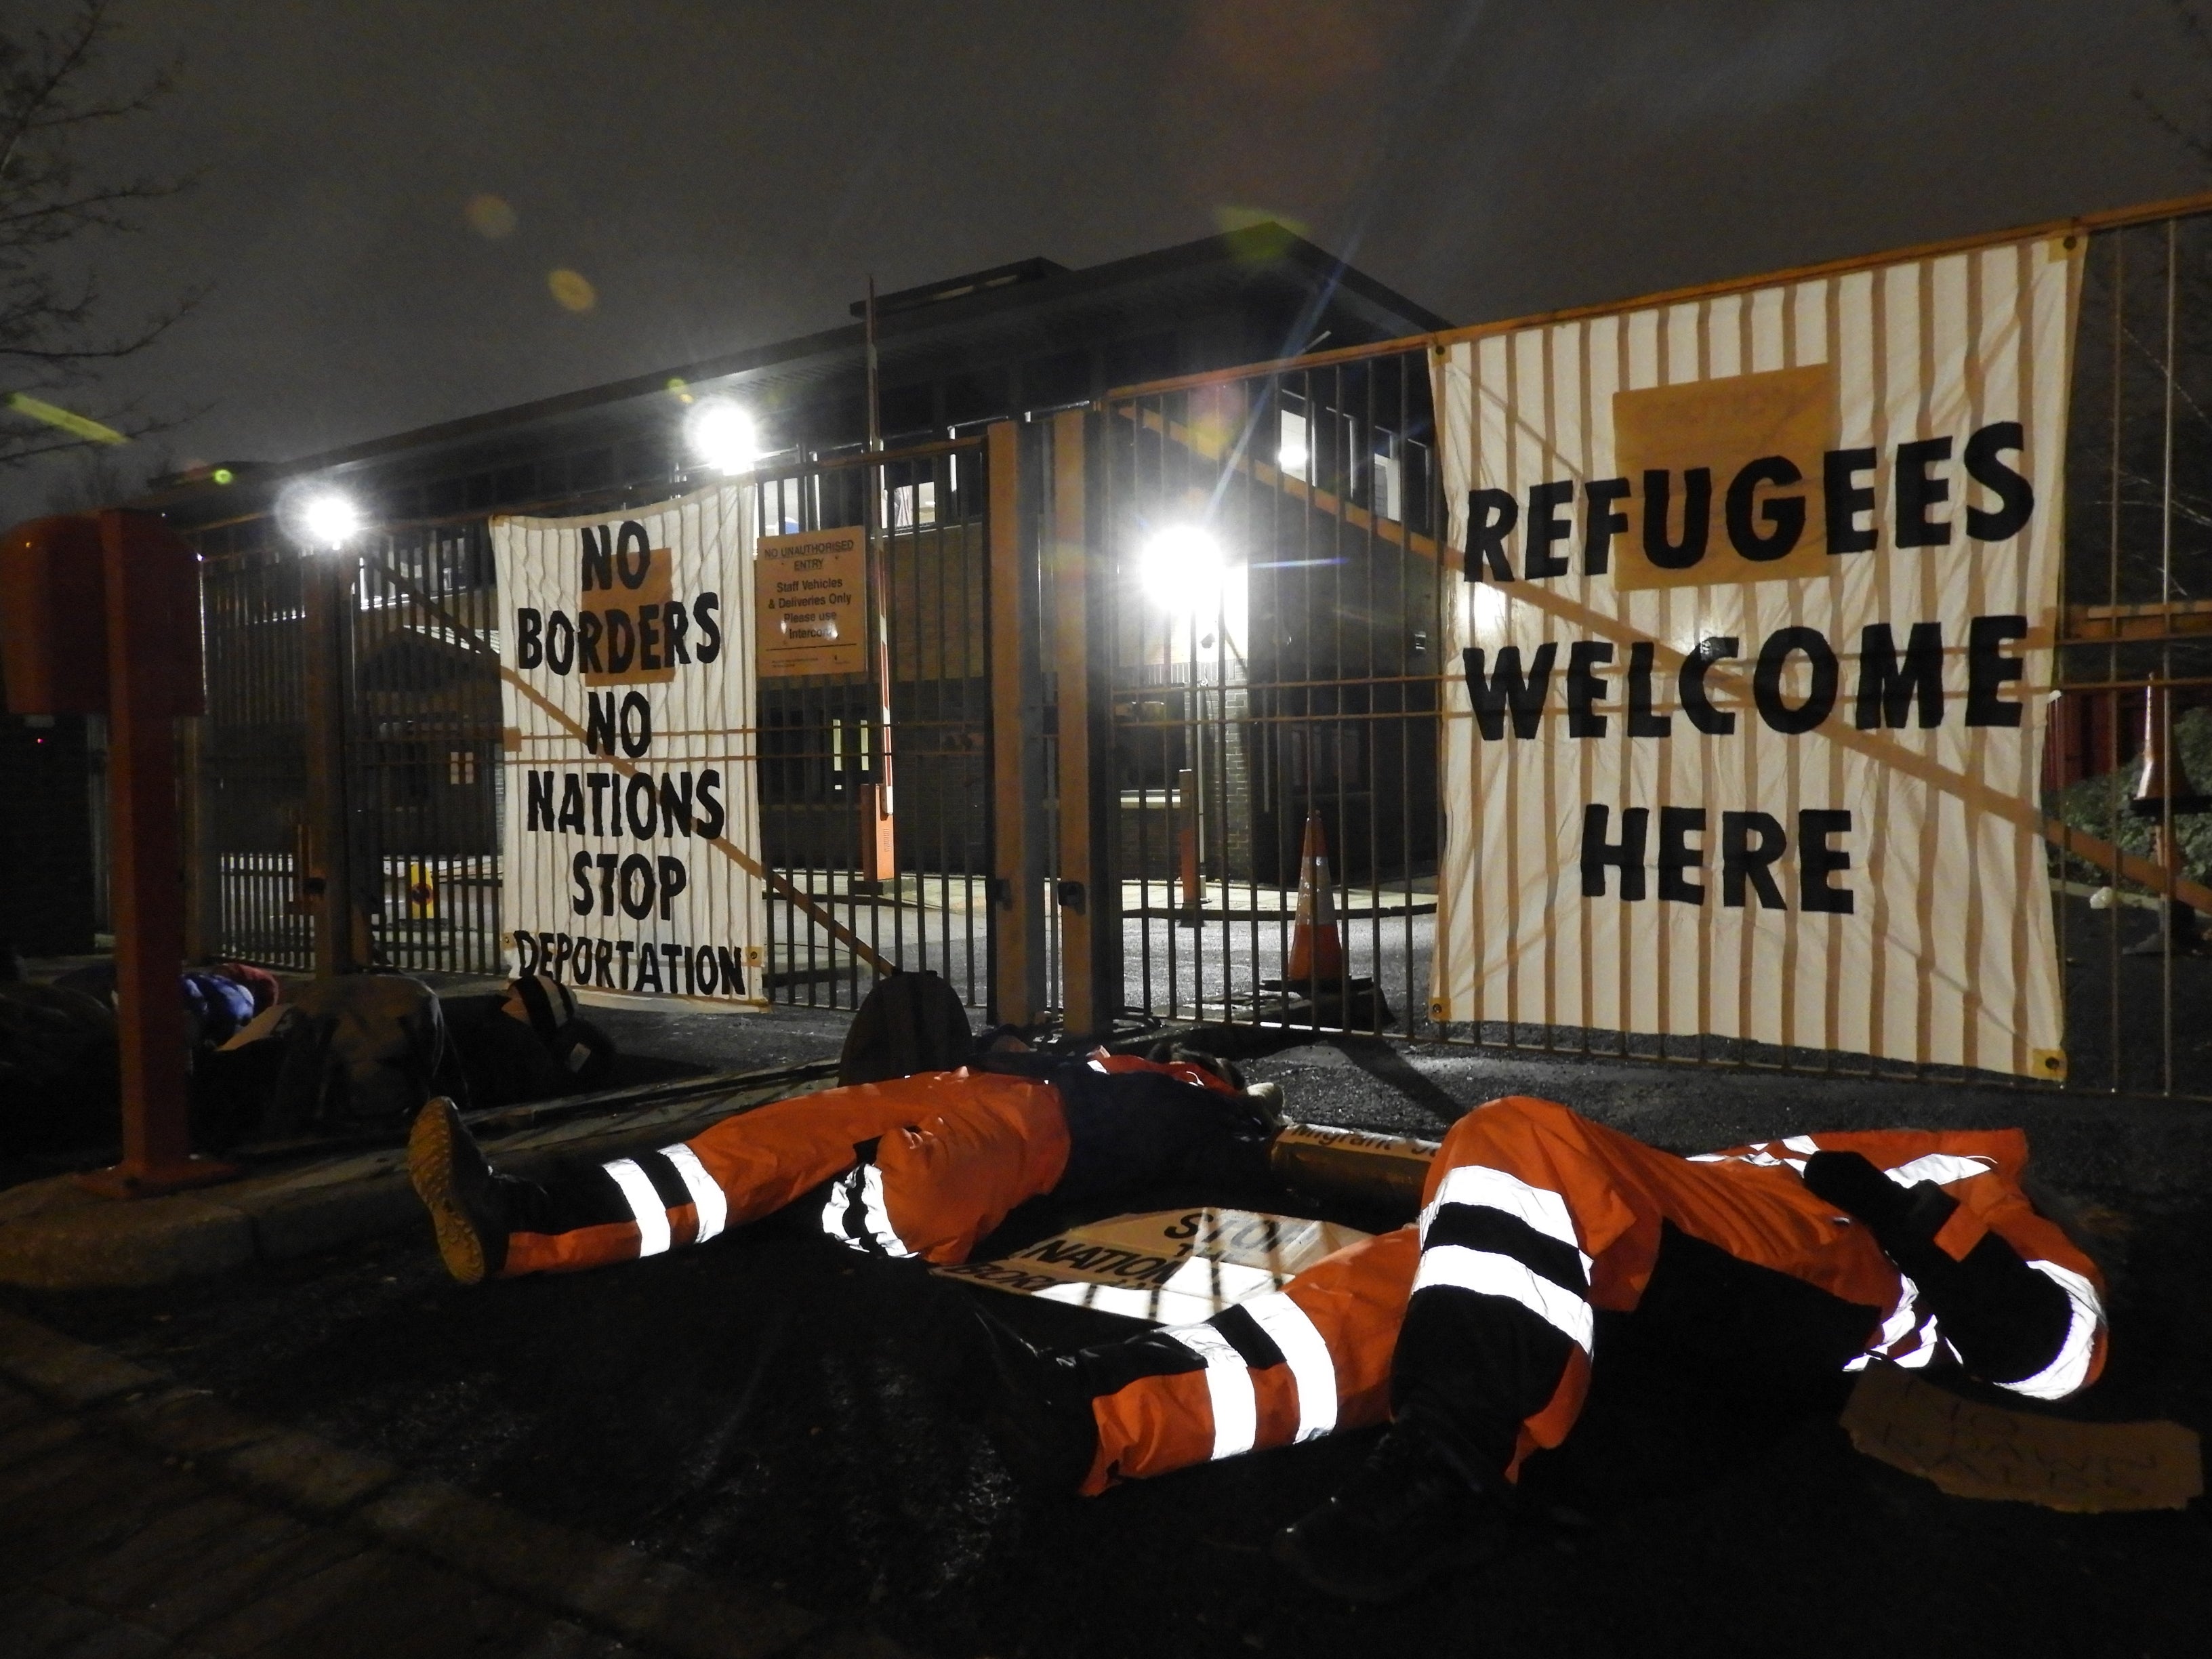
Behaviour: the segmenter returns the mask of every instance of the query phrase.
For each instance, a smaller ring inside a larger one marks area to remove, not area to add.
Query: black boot
[[[1026,1488],[1047,1495],[1072,1495],[1087,1474],[1097,1453],[1097,1436],[1090,1394],[1075,1357],[1047,1355],[975,1304],[970,1296],[955,1295],[945,1310],[950,1317],[963,1319],[968,1352],[959,1379],[963,1403],[989,1435],[1010,1471]]]
[[[451,1275],[461,1284],[473,1284],[498,1273],[504,1265],[510,1225],[506,1182],[492,1169],[469,1133],[450,1099],[441,1097],[429,1101],[416,1115],[408,1142],[408,1168],[411,1184],[429,1212],[440,1254]]]
[[[1353,1601],[1382,1602],[1398,1600],[1448,1568],[1474,1565],[1501,1553],[1511,1522],[1504,1498],[1471,1483],[1415,1424],[1401,1422],[1388,1431],[1358,1473],[1328,1501],[1277,1535],[1272,1553],[1317,1590]]]

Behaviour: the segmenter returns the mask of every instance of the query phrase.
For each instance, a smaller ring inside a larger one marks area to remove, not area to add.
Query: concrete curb
[[[534,1517],[436,1480],[410,1479],[397,1464],[237,1412],[210,1395],[0,1310],[0,1373],[68,1414],[55,1436],[86,1433],[115,1437],[319,1524],[339,1527],[433,1562],[480,1583],[647,1650],[684,1659],[903,1659],[904,1650],[874,1631],[835,1622],[776,1598]]]
[[[422,1213],[406,1181],[403,1148],[343,1154],[187,1194],[122,1201],[96,1197],[64,1175],[0,1192],[0,1284],[41,1291],[144,1287],[228,1271],[257,1261],[275,1261],[421,1224]],[[609,1158],[686,1138],[720,1116],[831,1085],[818,1066],[726,1078],[679,1080],[658,1091],[631,1090],[603,1100],[572,1100],[478,1115],[477,1127],[506,1169],[532,1174],[564,1154]]]

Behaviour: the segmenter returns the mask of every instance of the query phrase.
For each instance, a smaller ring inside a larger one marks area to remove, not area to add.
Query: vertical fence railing
[[[1089,533],[1109,572],[1112,811],[1127,1010],[1138,1016],[1443,1037],[1425,1019],[1443,823],[1437,747],[1449,550],[1425,341],[1315,364],[1116,397],[1098,415]],[[772,900],[771,997],[787,1005],[851,1008],[874,975],[816,918],[831,916],[884,962],[939,971],[978,1007],[991,988],[990,696],[985,449],[976,439],[874,456],[797,458],[755,477],[764,533],[875,523],[888,635],[889,698],[865,675],[764,681],[760,730],[764,857],[806,901]],[[2094,231],[2087,246],[2072,385],[2058,683],[2043,776],[2049,817],[2175,872],[2200,898],[2212,884],[2212,218],[2181,216]],[[375,821],[379,949],[396,966],[489,972],[497,965],[497,681],[461,635],[495,641],[496,607],[481,523],[396,532],[366,553],[356,616],[356,763]],[[296,863],[304,787],[300,570],[259,526],[206,539],[210,715],[204,751],[217,872],[219,949],[258,961],[305,968],[312,955]],[[2197,910],[2089,858],[2052,851],[2049,860],[2065,986],[2070,1077],[2066,1090],[2212,1098],[2212,962]],[[1288,978],[1307,823],[1317,821],[1347,957],[1304,981]],[[1448,1034],[1509,1052],[1639,1054],[1624,1035],[1516,1025]],[[870,882],[860,860],[861,789],[881,781],[887,702],[896,853],[891,871]],[[1923,1076],[1855,1055],[1788,1055],[1790,1069]],[[1048,984],[1062,983],[1060,909],[1047,907]],[[1740,1048],[1699,1043],[1687,1063],[1752,1066]],[[1048,729],[1045,777],[1060,775]]]
[[[1425,351],[1402,344],[1304,368],[1133,392],[1109,402],[1101,493],[1115,587],[1115,746],[1129,1011],[1146,1017],[1402,1033],[1528,1054],[1663,1057],[1628,1034],[1502,1024],[1439,1032],[1425,1018],[1443,821],[1436,753],[1443,602],[1456,554],[1437,544],[1443,516]],[[2204,903],[2212,884],[2212,215],[2153,219],[2089,232],[2071,391],[2058,678],[2042,777],[2047,817],[2174,873]],[[2212,915],[2055,843],[2048,856],[2065,992],[2069,1075],[2063,1085],[2021,1079],[2021,1087],[2212,1099]],[[1329,983],[1285,984],[1304,822],[1318,814],[1348,957]],[[1808,1049],[1781,1057],[1781,1070],[1950,1081],[1966,1074]],[[1668,1061],[1762,1068],[1778,1063],[1731,1043],[1667,1045]]]
[[[755,483],[759,525],[766,535],[874,524],[874,568],[884,585],[872,598],[888,629],[889,696],[882,696],[873,672],[763,678],[760,700],[763,835],[765,861],[806,898],[805,906],[770,896],[771,960],[765,980],[772,1000],[813,1008],[854,1008],[874,984],[875,973],[817,920],[828,915],[897,968],[939,972],[971,1006],[989,1003],[991,979],[987,481],[980,439],[897,453],[764,466]],[[862,856],[863,817],[887,787],[894,827],[892,869],[868,875]],[[880,714],[891,712],[888,745]]]
[[[1426,350],[1401,349],[1358,361],[1135,398],[1109,405],[1103,488],[1114,609],[1114,749],[1129,1008],[1154,1018],[1370,1031],[1417,1029],[1426,1006],[1437,851],[1435,758],[1438,616],[1436,483]],[[1340,961],[1293,962],[1293,931],[1310,823],[1318,839],[1346,953]]]
[[[2166,218],[2094,234],[2086,251],[2070,407],[2059,687],[2044,769],[2048,813],[2197,884],[2212,884],[2212,216]],[[2070,1090],[2212,1097],[2212,1030],[2198,1012],[2212,997],[2204,916],[2087,859],[2052,855],[2053,893],[2067,990]]]
[[[356,808],[354,855],[370,903],[372,935],[378,961],[410,972],[492,975],[501,971],[501,718],[495,574],[488,531],[481,521],[391,532],[360,548],[355,605],[349,747]]]
[[[765,860],[806,898],[804,906],[771,896],[773,1000],[817,1007],[852,1008],[873,984],[874,972],[819,922],[830,916],[889,963],[939,972],[975,1006],[989,1002],[991,978],[987,489],[981,439],[762,470],[752,483],[763,534],[861,524],[872,490],[891,684],[880,698],[872,673],[763,681],[759,739]],[[356,558],[346,728],[356,861],[377,961],[409,972],[501,972],[499,611],[487,524],[477,518],[389,528],[343,556]],[[210,714],[204,775],[222,897],[214,948],[247,959],[306,970],[313,963],[313,924],[301,886],[306,793],[301,556],[260,521],[205,538]],[[883,779],[887,705],[895,828],[893,869],[866,879],[860,859],[863,787]]]
[[[304,972],[313,965],[313,928],[300,883],[306,797],[304,613],[297,557],[242,534],[225,535],[203,579],[208,702],[198,781],[212,851],[204,867],[218,889],[210,906],[214,948],[223,955]]]

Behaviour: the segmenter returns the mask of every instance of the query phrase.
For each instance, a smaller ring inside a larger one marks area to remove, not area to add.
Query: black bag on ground
[[[118,1055],[114,1017],[107,1006],[94,998],[65,988],[20,981],[0,981],[0,1154],[111,1144],[118,1132]]]
[[[838,1081],[843,1085],[883,1081],[924,1072],[957,1069],[969,1061],[974,1040],[965,1008],[949,984],[932,970],[902,970],[879,980],[855,1013],[841,1053]]]
[[[479,1108],[503,1107],[551,1098],[603,1086],[612,1070],[617,1048],[604,1030],[581,1017],[568,988],[545,975],[526,975],[509,981],[502,995],[471,998],[453,1011],[453,1034],[474,1105]]]
[[[601,1085],[611,1070],[616,1053],[615,1044],[605,1031],[580,1015],[574,994],[561,982],[545,975],[525,975],[510,981],[502,1012],[526,1023],[566,1078],[566,1091],[584,1091]]]

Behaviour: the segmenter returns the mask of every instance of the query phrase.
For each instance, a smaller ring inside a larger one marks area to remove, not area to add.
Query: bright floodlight
[[[1177,526],[1161,530],[1146,544],[1140,555],[1139,574],[1144,592],[1155,603],[1174,613],[1205,616],[1217,611],[1223,597],[1227,570],[1226,560],[1219,543],[1209,532],[1194,526]]]
[[[364,520],[359,507],[353,498],[336,487],[311,486],[294,493],[280,504],[279,517],[293,538],[310,549],[325,550],[341,547],[362,529]]]
[[[728,398],[709,398],[696,402],[685,418],[685,434],[693,454],[702,464],[726,475],[750,471],[757,458],[756,426],[750,414]]]

